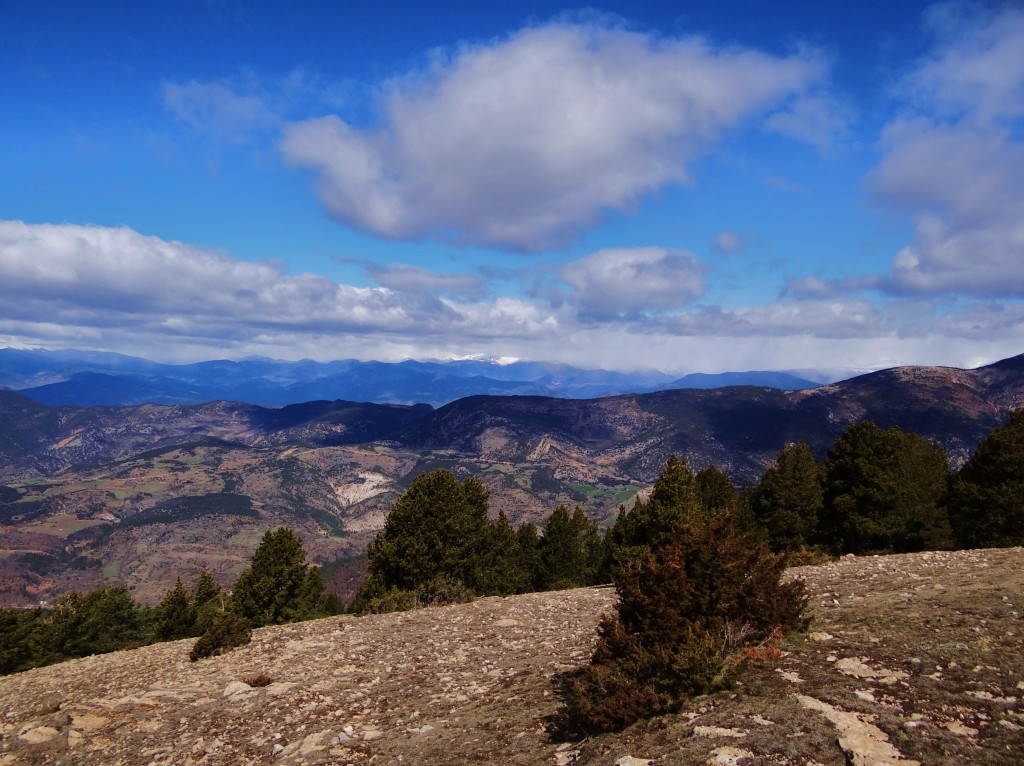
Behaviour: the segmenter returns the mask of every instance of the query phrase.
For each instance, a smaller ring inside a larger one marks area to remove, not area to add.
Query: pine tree
[[[541,578],[541,588],[547,590],[558,590],[593,584],[597,581],[604,557],[603,541],[597,524],[586,517],[581,508],[577,507],[570,516],[565,506],[559,505],[547,520],[544,527],[544,534],[540,542]]]
[[[767,470],[753,494],[752,505],[756,519],[765,531],[771,550],[791,552],[796,551],[807,545],[815,536],[823,504],[823,495],[819,475],[819,467],[809,446],[802,441],[784,446],[778,454],[774,465]]]
[[[155,609],[156,614],[155,629],[156,638],[161,641],[169,641],[195,636],[195,621],[196,613],[191,601],[189,594],[184,587],[179,576],[174,587],[168,591]]]
[[[516,531],[516,556],[518,564],[518,568],[522,573],[524,585],[522,592],[527,592],[543,590],[543,579],[542,564],[540,552],[540,538],[537,527],[532,522],[525,522]]]
[[[819,537],[821,543],[839,552],[900,552],[946,547],[951,544],[949,522],[942,502],[948,475],[947,457],[941,449],[914,434],[908,434],[895,427],[883,430],[869,420],[848,428],[829,451],[822,466],[823,509],[820,516]]]
[[[701,503],[696,478],[687,466],[686,461],[673,454],[668,460],[653,488],[650,498],[645,502],[637,499],[632,509],[620,513],[608,534],[608,548],[613,567],[636,553],[638,548],[656,549],[672,536],[673,530],[688,520],[705,516]]]
[[[48,617],[39,609],[32,610],[7,608],[0,608],[0,676],[48,664],[55,661],[51,623]]]
[[[414,593],[435,581],[445,580],[462,588],[477,592],[485,586],[489,548],[488,491],[478,479],[471,477],[461,482],[449,471],[441,469],[416,476],[409,488],[396,502],[389,513],[384,527],[369,545],[368,552],[370,576],[357,597],[354,608],[359,608],[391,591]]]
[[[204,570],[199,575],[190,598],[190,605],[194,614],[193,635],[201,635],[206,632],[227,608],[227,600],[223,591],[209,572]]]
[[[488,564],[482,569],[478,592],[482,595],[507,595],[526,592],[532,589],[533,579],[533,572],[523,568],[522,560],[519,554],[517,534],[503,509],[497,519],[491,522],[488,533]]]
[[[726,510],[734,509],[737,499],[737,493],[736,488],[731,479],[723,472],[715,466],[708,466],[698,471],[695,477],[702,514],[707,518]]]
[[[314,585],[310,580],[310,575],[301,541],[292,530],[282,527],[275,531],[267,531],[253,555],[248,569],[244,571],[235,584],[231,597],[232,611],[248,619],[254,627],[291,622],[309,618],[316,610],[309,608]]]
[[[103,585],[84,594],[73,592],[59,598],[53,605],[52,622],[55,653],[64,657],[79,657],[110,652],[143,642],[144,636],[143,626],[139,607],[132,599],[126,588]]]
[[[1024,545],[1024,408],[1013,412],[1005,426],[997,428],[982,440],[974,454],[951,481],[948,509],[958,545],[969,548],[982,547],[1003,547]]]

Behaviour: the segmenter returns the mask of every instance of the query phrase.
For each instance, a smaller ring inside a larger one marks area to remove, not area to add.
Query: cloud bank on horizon
[[[263,61],[239,47],[203,67],[160,57],[126,75],[132,61],[111,58],[90,83],[98,93],[110,82],[146,93],[144,104],[109,111],[28,87],[64,75],[35,67],[27,53],[16,65],[27,106],[20,116],[0,116],[0,129],[15,137],[0,152],[13,182],[0,197],[0,345],[91,348],[175,361],[254,355],[299,358],[517,357],[623,370],[651,367],[673,372],[737,369],[868,368],[917,362],[972,366],[1024,351],[1024,15],[1018,5],[922,5],[913,17],[918,48],[879,34],[873,66],[835,26],[836,39],[780,46],[732,41],[728,25],[703,31],[675,23],[663,28],[601,13],[555,14],[486,36],[443,38],[365,70],[343,61],[327,74],[330,52],[283,43]],[[253,37],[260,20],[237,14],[210,21]],[[82,123],[34,133],[47,113]]]

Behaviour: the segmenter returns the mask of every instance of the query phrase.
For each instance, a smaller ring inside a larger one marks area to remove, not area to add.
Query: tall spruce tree
[[[737,493],[736,488],[731,479],[722,471],[715,466],[708,466],[698,471],[695,477],[702,514],[708,518],[721,512],[734,508],[737,500]]]
[[[178,576],[175,586],[167,592],[155,609],[155,623],[154,627],[156,638],[161,641],[170,641],[195,636],[196,613],[189,594]]]
[[[490,552],[488,556],[489,563],[481,569],[478,591],[482,594],[507,595],[526,592],[532,589],[534,572],[523,567],[516,532],[503,509],[497,518],[490,523],[487,546]]]
[[[518,567],[522,574],[525,585],[523,592],[543,590],[543,576],[540,549],[540,538],[537,527],[532,522],[525,522],[516,531],[516,548],[515,552],[518,563]]]
[[[220,615],[224,613],[227,607],[227,600],[223,591],[209,572],[203,570],[198,577],[190,597],[190,604],[195,615],[194,635],[201,635],[207,631]]]

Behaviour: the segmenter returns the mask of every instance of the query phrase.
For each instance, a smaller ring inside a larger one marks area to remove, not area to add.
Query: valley
[[[460,477],[478,475],[490,492],[492,515],[504,511],[514,524],[542,521],[558,505],[581,506],[590,517],[604,524],[654,481],[670,453],[685,456],[693,469],[715,464],[737,484],[756,482],[784,444],[803,439],[820,458],[847,426],[864,419],[914,432],[942,446],[955,468],[971,454],[978,441],[1024,403],[1024,355],[978,369],[896,368],[813,389],[792,392],[747,386],[700,390],[673,390],[590,399],[525,396],[472,396],[441,407],[322,401],[272,408],[222,401],[196,405],[141,405],[129,407],[50,407],[0,388],[0,606],[28,606],[105,582],[127,585],[141,602],[152,603],[180,577],[190,582],[204,568],[228,588],[266,528],[289,525],[302,537],[311,559],[322,565],[360,555],[382,524],[392,503],[418,473],[445,467]]]

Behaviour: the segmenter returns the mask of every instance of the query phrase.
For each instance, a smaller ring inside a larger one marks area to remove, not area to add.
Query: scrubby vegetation
[[[217,618],[211,626],[195,643],[190,653],[190,660],[194,662],[203,658],[218,656],[237,647],[247,644],[251,641],[252,623],[244,617],[230,612],[225,612]]]
[[[716,509],[701,501],[698,483],[681,460],[670,459],[648,502],[621,517],[617,525],[613,577],[618,597],[617,613],[601,620],[599,641],[589,665],[562,678],[561,689],[566,704],[562,726],[570,734],[618,730],[639,719],[679,709],[689,697],[728,688],[744,664],[759,656],[755,648],[777,641],[785,631],[804,629],[806,597],[802,581],[782,582],[783,557],[771,554],[766,545],[738,528],[731,509]]]

